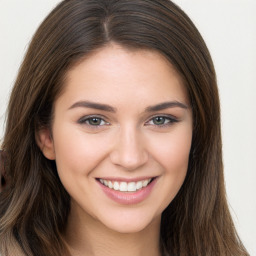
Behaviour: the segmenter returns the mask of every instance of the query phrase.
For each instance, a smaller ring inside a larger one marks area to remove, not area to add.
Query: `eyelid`
[[[90,115],[86,115],[78,119],[77,123],[81,124],[82,125],[86,125],[93,128],[98,128],[103,126],[110,125],[110,122],[108,122],[106,117],[102,115],[97,114],[94,114]],[[153,126],[162,127],[171,125],[174,123],[179,122],[179,119],[172,115],[168,114],[158,114],[151,116],[145,123],[145,125],[149,125]],[[157,117],[163,117],[170,120],[168,123],[160,125],[152,124],[150,124],[148,123]],[[103,125],[90,125],[85,122],[92,118],[96,118],[100,119],[106,123]]]
[[[170,120],[171,121],[166,124],[159,125],[155,125],[153,124],[152,126],[162,127],[166,126],[171,125],[174,123],[180,122],[179,121],[179,119],[172,115],[168,114],[157,114],[153,116],[148,119],[145,123],[146,125],[150,125],[152,124],[147,124],[155,118],[158,117],[163,117]]]
[[[103,125],[109,125],[110,123],[105,119],[108,119],[104,116],[95,114],[93,115],[87,115],[80,118],[79,119],[77,122],[77,123],[87,125],[93,127],[93,125],[86,124],[86,121],[93,118],[97,118],[103,120],[106,124]],[[94,129],[95,128],[98,126],[104,126],[102,125],[95,125]]]

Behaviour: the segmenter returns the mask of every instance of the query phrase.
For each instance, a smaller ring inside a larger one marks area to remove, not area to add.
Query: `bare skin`
[[[154,220],[151,224],[141,231],[136,233],[121,233],[111,230],[94,220],[91,220],[88,215],[89,220],[83,219],[85,220],[77,221],[79,218],[73,211],[68,227],[68,231],[65,237],[72,256],[96,255],[115,256],[123,255],[125,256],[136,255],[161,256],[158,242],[159,238],[159,228],[160,226],[159,219]],[[85,221],[89,225],[84,225]],[[80,229],[82,225],[84,229]],[[151,231],[155,230],[155,232]]]
[[[115,44],[111,44],[86,58],[68,72],[64,91],[55,103],[54,116],[51,134],[49,130],[40,130],[38,142],[45,156],[49,159],[56,161],[59,176],[71,199],[71,211],[64,236],[72,256],[92,255],[97,256],[134,255],[160,256],[160,231],[161,214],[173,199],[179,190],[186,176],[192,137],[192,114],[186,91],[181,78],[168,61],[158,53],[146,50],[140,50],[132,51]],[[127,187],[131,185],[132,189],[137,186],[134,191],[122,191],[121,185]],[[116,188],[111,187],[114,183],[118,183]],[[138,187],[143,183],[144,187]]]

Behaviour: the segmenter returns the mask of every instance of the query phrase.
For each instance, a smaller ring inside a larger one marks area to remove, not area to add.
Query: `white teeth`
[[[121,182],[120,185],[119,190],[123,192],[126,192],[127,190],[127,186],[128,186],[126,182]]]
[[[127,191],[131,192],[135,192],[136,190],[136,183],[134,182],[129,182],[128,184]]]
[[[147,186],[150,181],[150,179],[148,180],[146,180],[142,182],[142,186],[145,187]]]
[[[141,188],[145,187],[150,183],[152,179],[149,179],[136,182],[122,182],[112,181],[101,179],[99,179],[100,182],[111,189],[117,190],[123,192],[136,192],[136,191],[141,189]]]
[[[136,183],[136,189],[138,190],[142,188],[142,181],[140,181]]]
[[[108,187],[112,189],[113,187],[113,185],[111,181],[108,182]]]
[[[119,190],[119,183],[118,182],[114,182],[114,187],[113,185],[114,190]]]

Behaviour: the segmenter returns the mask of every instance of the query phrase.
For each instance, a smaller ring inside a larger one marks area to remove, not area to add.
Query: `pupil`
[[[158,125],[161,124],[159,125],[164,124],[165,120],[165,118],[163,117],[157,117],[154,119],[154,123]]]
[[[90,120],[90,124],[95,125],[99,125],[100,123],[100,119],[98,118],[91,118]]]

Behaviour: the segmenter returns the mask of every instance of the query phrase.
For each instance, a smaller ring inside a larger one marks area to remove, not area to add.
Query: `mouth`
[[[154,177],[143,177],[134,179],[114,178],[107,177],[97,178],[96,179],[102,190],[106,196],[115,202],[122,205],[133,205],[141,203],[149,197],[154,187],[157,182],[159,176]]]
[[[95,179],[101,183],[101,184],[110,189],[115,191],[126,192],[136,192],[143,189],[150,185],[156,178],[157,177],[153,177],[153,178],[144,179],[136,181],[129,181],[131,182],[113,180],[100,178]]]

